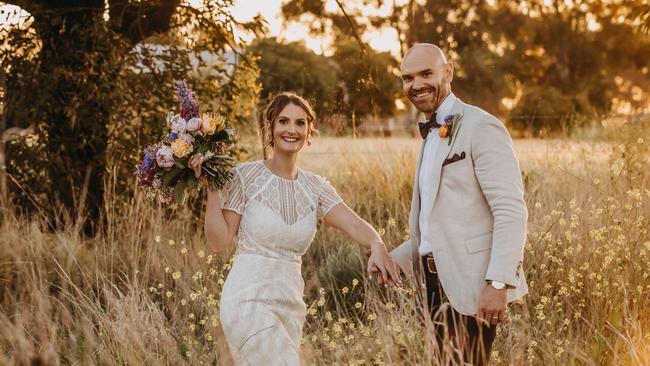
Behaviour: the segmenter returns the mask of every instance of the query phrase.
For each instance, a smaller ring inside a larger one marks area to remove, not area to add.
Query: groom
[[[479,108],[462,102],[450,91],[454,68],[439,48],[431,44],[417,44],[409,50],[402,61],[401,72],[404,92],[416,108],[426,116],[427,121],[418,125],[423,141],[417,164],[409,222],[411,238],[391,253],[405,272],[412,275],[423,306],[429,310],[441,358],[448,357],[475,365],[487,365],[498,323],[504,320],[507,303],[524,296],[528,291],[522,268],[523,253],[526,234],[527,210],[523,197],[523,186],[519,167],[508,131],[498,119]],[[461,351],[449,351],[449,346]]]

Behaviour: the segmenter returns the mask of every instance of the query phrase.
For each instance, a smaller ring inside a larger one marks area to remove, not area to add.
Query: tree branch
[[[336,2],[341,10],[349,25],[351,30],[354,37],[357,41],[361,50],[362,54],[366,58],[368,58],[367,51],[365,44],[361,39],[357,31],[355,24],[347,13],[343,5],[340,0],[336,0]]]
[[[180,0],[145,1],[141,2],[133,3],[127,0],[109,0],[109,11],[111,27],[114,31],[126,37],[134,45],[152,34],[165,32],[170,28],[171,22],[171,18],[180,4]]]

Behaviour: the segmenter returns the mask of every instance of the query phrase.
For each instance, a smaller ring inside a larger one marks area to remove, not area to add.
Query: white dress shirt
[[[423,203],[430,201],[434,195],[432,182],[435,169],[433,165],[437,148],[443,139],[438,134],[439,128],[434,128],[429,133],[424,142],[424,149],[421,161],[420,172],[418,184],[420,196],[421,208],[429,206]],[[430,237],[429,221],[431,212],[426,210],[420,209],[419,222],[421,236],[421,240],[418,252],[422,256],[432,253],[433,249]],[[436,120],[438,124],[443,124],[445,118],[451,111],[454,104],[457,98],[451,92],[442,102],[436,111]]]

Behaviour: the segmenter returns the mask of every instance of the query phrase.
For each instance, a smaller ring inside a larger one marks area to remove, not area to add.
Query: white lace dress
[[[220,312],[221,322],[233,359],[237,365],[300,365],[300,344],[306,309],[303,299],[304,282],[301,276],[301,258],[314,238],[317,224],[317,216],[322,216],[341,201],[334,188],[322,177],[299,169],[296,180],[287,180],[274,174],[260,161],[236,165],[233,178],[222,192],[222,208],[240,213],[241,218],[237,239],[237,249],[232,268],[226,280],[222,291]]]

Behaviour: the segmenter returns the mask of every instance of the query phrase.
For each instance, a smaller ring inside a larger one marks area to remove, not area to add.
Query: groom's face
[[[406,57],[402,63],[402,80],[404,92],[413,105],[420,111],[424,113],[429,117],[438,107],[451,90],[450,84],[453,72],[453,67],[450,63],[446,63],[435,54],[426,49],[417,49],[411,51]]]

